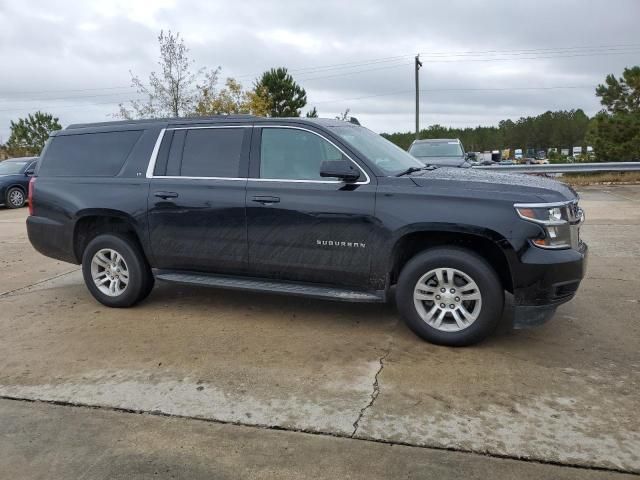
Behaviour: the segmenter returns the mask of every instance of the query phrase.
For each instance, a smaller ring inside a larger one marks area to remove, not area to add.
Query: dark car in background
[[[37,163],[38,157],[23,157],[10,159],[0,162],[0,203],[2,203],[8,208],[21,208],[26,204],[27,198],[29,180],[33,174]]]
[[[408,152],[423,163],[429,165],[453,167],[469,167],[472,165],[468,160],[463,147],[459,139],[426,139],[422,140],[415,140],[409,148]]]

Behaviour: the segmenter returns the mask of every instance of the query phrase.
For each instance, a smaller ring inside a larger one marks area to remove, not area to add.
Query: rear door
[[[217,126],[167,128],[157,150],[155,162],[147,175],[151,177],[148,205],[149,236],[155,268],[178,269],[222,273],[240,273],[246,271],[248,255],[245,204],[249,149],[252,129],[250,125],[226,125]]]
[[[265,126],[254,130],[251,173],[247,189],[247,210],[250,270],[258,275],[287,280],[348,285],[366,286],[369,280],[372,247],[369,243],[373,229],[376,184],[360,166],[361,176],[357,182],[348,184],[338,180],[318,176],[322,160],[351,159],[321,131],[289,126]]]

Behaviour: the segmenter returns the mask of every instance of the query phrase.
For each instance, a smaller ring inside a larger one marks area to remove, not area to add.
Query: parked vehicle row
[[[519,328],[539,324],[551,318],[557,306],[573,298],[585,272],[587,248],[578,235],[584,217],[572,188],[547,178],[426,165],[367,128],[335,120],[266,118],[247,116],[227,116],[207,118],[115,122],[73,125],[51,135],[29,187],[30,213],[27,222],[29,240],[43,254],[82,266],[83,277],[91,294],[100,302],[111,307],[130,307],[148,296],[156,280],[170,282],[358,302],[385,302],[394,295],[399,312],[411,329],[427,341],[455,346],[477,343],[492,332],[503,314],[505,291],[513,294],[513,324]],[[461,144],[429,145],[440,153],[462,153]]]

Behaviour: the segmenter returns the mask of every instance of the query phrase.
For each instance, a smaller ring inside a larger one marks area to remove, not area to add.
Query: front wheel
[[[92,295],[101,303],[110,307],[130,307],[148,295],[153,286],[153,276],[143,255],[136,242],[124,235],[110,234],[101,234],[90,241],[83,254],[82,269],[85,283]]]
[[[402,270],[397,283],[396,296],[398,308],[407,325],[420,337],[432,343],[450,346],[465,346],[479,342],[494,331],[502,314],[504,303],[504,290],[496,273],[484,259],[473,252],[462,248],[446,247],[439,247],[427,250],[413,257]]]

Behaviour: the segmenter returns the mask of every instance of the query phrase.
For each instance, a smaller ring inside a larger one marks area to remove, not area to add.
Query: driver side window
[[[338,149],[321,137],[308,131],[289,128],[263,128],[261,140],[260,163],[260,178],[271,179],[312,180],[329,180],[320,176],[320,166],[323,161],[340,160],[343,155]]]

